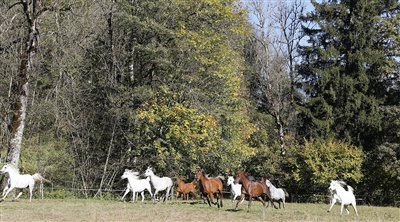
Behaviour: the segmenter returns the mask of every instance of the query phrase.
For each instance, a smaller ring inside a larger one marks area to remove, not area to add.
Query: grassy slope
[[[331,213],[326,212],[328,205],[324,204],[288,204],[285,210],[277,210],[269,208],[262,208],[260,202],[254,202],[249,213],[247,213],[247,201],[239,206],[239,211],[232,211],[234,204],[227,200],[224,201],[225,206],[220,210],[215,207],[211,208],[207,205],[198,203],[194,204],[182,203],[181,201],[164,204],[159,203],[153,204],[147,200],[144,204],[138,203],[133,204],[126,202],[99,200],[83,200],[79,199],[73,200],[34,200],[30,203],[24,199],[17,202],[11,202],[8,200],[0,204],[0,221],[112,221],[220,221],[218,222],[227,221],[400,221],[400,208],[358,206],[360,216],[357,218],[351,208],[350,215],[339,217],[340,205],[335,205]]]

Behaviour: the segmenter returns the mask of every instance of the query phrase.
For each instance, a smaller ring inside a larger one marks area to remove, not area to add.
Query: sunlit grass
[[[224,206],[221,210],[215,206],[211,208],[207,205],[200,202],[191,202],[173,201],[166,204],[160,203],[154,204],[150,201],[136,203],[105,200],[84,199],[62,200],[42,200],[34,199],[31,204],[27,199],[23,199],[18,202],[10,202],[10,199],[0,204],[0,221],[217,221],[221,222],[226,221],[400,221],[400,208],[386,207],[358,206],[360,216],[356,217],[354,211],[350,210],[350,215],[340,216],[340,205],[334,206],[331,213],[327,213],[328,204],[294,204],[288,203],[285,209],[278,210],[270,208],[262,208],[261,203],[254,201],[249,213],[247,210],[247,201],[240,205],[238,211],[234,211],[234,203],[228,200],[224,200]]]

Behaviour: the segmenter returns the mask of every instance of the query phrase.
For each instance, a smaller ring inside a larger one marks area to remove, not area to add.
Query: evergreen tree
[[[304,27],[304,34],[309,37],[308,44],[301,49],[303,62],[299,69],[304,81],[303,89],[307,96],[303,106],[302,117],[306,127],[303,133],[307,136],[320,136],[325,138],[334,137],[348,141],[356,145],[361,145],[367,150],[373,148],[377,141],[375,137],[379,132],[382,121],[382,115],[379,111],[379,106],[385,105],[389,90],[398,80],[398,62],[394,59],[398,56],[399,38],[399,2],[395,0],[384,1],[380,0],[345,0],[341,1],[324,1],[320,3],[312,1],[315,11],[305,16],[303,21],[310,24],[309,28]]]

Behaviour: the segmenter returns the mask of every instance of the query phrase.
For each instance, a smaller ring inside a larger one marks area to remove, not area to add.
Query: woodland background
[[[288,193],[325,192],[330,179],[343,179],[354,187],[357,194],[366,198],[370,204],[398,205],[400,189],[400,88],[399,80],[400,28],[400,3],[396,0],[340,0],[312,1],[313,8],[309,10],[302,1],[218,0],[0,0],[0,148],[2,160],[17,163],[24,173],[40,172],[58,188],[73,188],[86,197],[101,195],[105,189],[123,189],[127,184],[119,178],[126,167],[142,172],[151,164],[156,170],[156,174],[167,176],[184,175],[187,180],[192,180],[195,169],[201,165],[209,175],[231,174],[244,168],[256,177],[267,176],[278,186],[287,188]]]

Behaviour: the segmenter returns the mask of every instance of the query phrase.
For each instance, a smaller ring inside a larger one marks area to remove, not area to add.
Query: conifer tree
[[[349,141],[353,144],[362,146],[367,150],[372,148],[377,140],[373,138],[380,131],[382,116],[378,107],[385,104],[388,91],[398,80],[398,63],[395,58],[398,54],[399,42],[399,2],[395,0],[384,1],[380,0],[369,1],[365,0],[344,0],[342,1],[324,1],[320,3],[312,1],[316,10],[306,15],[303,21],[310,24],[309,28],[304,28],[304,33],[308,38],[308,44],[301,49],[303,63],[298,70],[304,79],[303,89],[307,96],[302,115],[306,128],[304,133],[308,136],[333,137]]]

